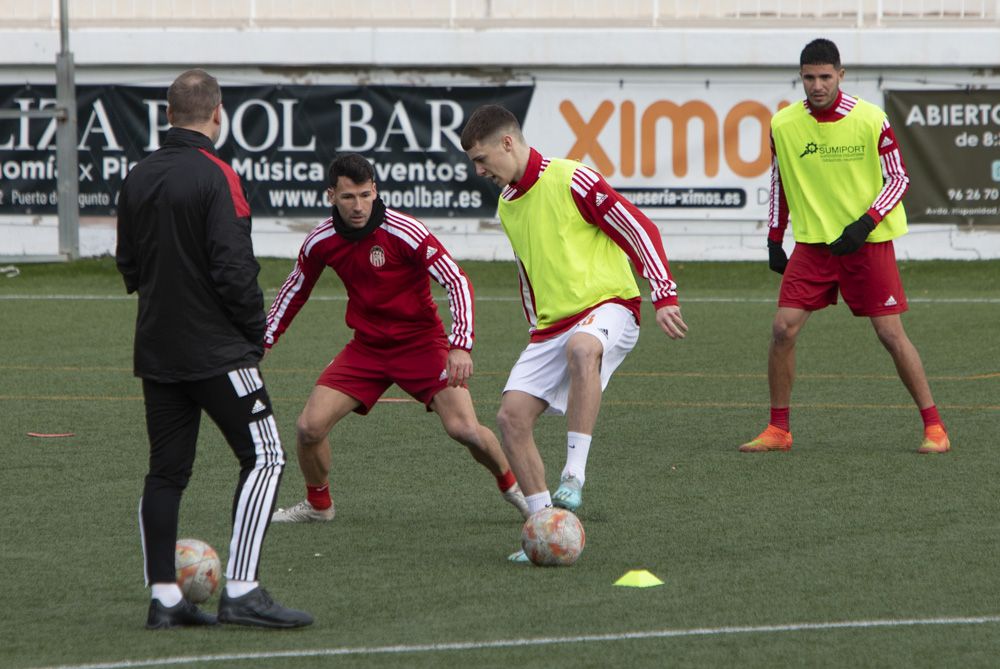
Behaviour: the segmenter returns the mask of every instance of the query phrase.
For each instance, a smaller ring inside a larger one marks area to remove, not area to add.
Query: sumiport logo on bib
[[[799,156],[801,158],[807,158],[816,154],[824,162],[834,162],[863,160],[866,154],[866,146],[862,144],[854,145],[847,144],[843,145],[833,145],[819,144],[815,142],[807,142]]]

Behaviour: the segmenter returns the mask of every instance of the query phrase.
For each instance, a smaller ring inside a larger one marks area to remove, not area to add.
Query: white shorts
[[[589,333],[603,344],[603,353],[600,373],[602,390],[606,388],[613,373],[638,342],[639,328],[631,311],[619,304],[609,303],[597,308],[570,329],[550,339],[530,344],[525,348],[510,373],[504,391],[521,391],[538,398],[548,403],[546,414],[565,414],[568,400],[570,381],[566,349],[569,339],[578,332]]]

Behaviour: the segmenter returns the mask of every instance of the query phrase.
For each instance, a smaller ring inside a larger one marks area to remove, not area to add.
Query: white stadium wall
[[[973,26],[849,27],[841,22],[808,28],[618,27],[577,29],[496,27],[456,28],[181,28],[81,28],[70,32],[78,85],[150,86],[150,97],[160,97],[176,73],[193,66],[208,68],[226,86],[336,86],[340,85],[493,86],[529,85],[534,88],[523,127],[530,143],[549,156],[572,156],[600,169],[616,187],[641,193],[672,190],[677,198],[695,192],[720,206],[643,208],[663,231],[669,258],[681,260],[763,260],[768,181],[766,141],[767,115],[802,96],[796,77],[798,52],[808,40],[821,35],[838,42],[847,71],[844,90],[882,105],[885,90],[1000,90],[1000,28],[995,20]],[[1000,258],[1000,203],[987,200],[975,223],[920,223],[920,212],[909,212],[914,224],[896,248],[900,258]],[[50,27],[0,28],[0,85],[53,85],[59,31]],[[454,215],[424,220],[458,258],[510,259],[510,250],[492,215],[469,217]],[[52,215],[0,215],[0,255],[51,254],[56,246],[56,222]],[[306,231],[324,216],[321,206],[314,215],[255,217],[255,245],[260,255],[293,257]],[[81,255],[99,255],[114,250],[113,219],[81,213]],[[0,149],[17,147],[20,124],[45,122],[0,120]],[[950,121],[957,139],[963,132],[986,132],[975,119],[954,117]],[[677,116],[691,112],[683,133],[677,134]],[[100,118],[90,131],[94,141],[102,140]]]

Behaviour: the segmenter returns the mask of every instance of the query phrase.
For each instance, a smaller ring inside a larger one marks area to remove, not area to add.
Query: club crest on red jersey
[[[381,246],[376,245],[371,248],[369,256],[370,262],[373,267],[378,268],[382,267],[385,263],[386,260],[385,253]]]

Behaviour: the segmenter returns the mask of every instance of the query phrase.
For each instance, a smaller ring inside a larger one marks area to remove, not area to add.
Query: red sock
[[[511,488],[517,481],[511,470],[507,470],[504,474],[495,476],[498,486],[501,492],[505,492]]]
[[[790,431],[790,407],[779,408],[771,407],[770,412],[770,424],[785,431]]]
[[[927,428],[933,425],[941,425],[942,429],[944,429],[944,427],[935,404],[919,411],[924,424],[924,427]]]
[[[320,486],[313,486],[307,485],[307,501],[312,505],[314,509],[323,510],[330,508],[332,501],[329,492],[329,484],[326,483]]]

